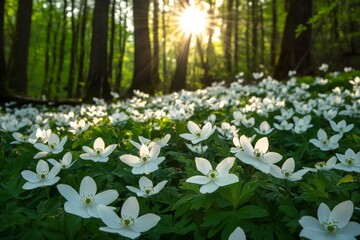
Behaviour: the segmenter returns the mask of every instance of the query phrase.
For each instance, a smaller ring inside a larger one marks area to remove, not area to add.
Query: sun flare
[[[191,7],[185,9],[181,15],[180,20],[180,25],[183,31],[190,34],[199,34],[203,33],[206,29],[207,19],[207,15],[205,11]]]

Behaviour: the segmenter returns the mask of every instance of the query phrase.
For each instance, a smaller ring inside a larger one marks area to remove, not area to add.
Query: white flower
[[[48,163],[43,160],[39,160],[36,167],[36,173],[29,170],[25,170],[21,172],[22,177],[27,181],[23,186],[22,188],[28,190],[44,186],[47,186],[52,185],[59,181],[60,177],[56,176],[60,171],[60,167],[54,166],[49,172],[49,167]]]
[[[279,154],[274,152],[268,152],[269,143],[267,137],[263,137],[256,142],[255,147],[253,147],[251,143],[247,137],[241,135],[240,141],[243,151],[237,152],[235,155],[239,160],[247,164],[251,165],[255,168],[265,173],[270,173],[271,166],[275,163],[280,161],[283,157]]]
[[[109,158],[108,156],[113,152],[116,147],[116,144],[112,144],[108,146],[105,149],[105,144],[102,138],[100,137],[99,137],[94,141],[93,148],[93,149],[90,148],[86,146],[83,146],[82,148],[86,153],[81,154],[80,157],[81,158],[85,160],[91,160],[95,162],[107,162]]]
[[[337,134],[333,136],[329,139],[326,133],[323,129],[320,128],[318,131],[317,135],[318,139],[311,139],[308,141],[317,147],[321,149],[319,150],[326,151],[333,150],[338,148],[339,146],[338,142],[341,138],[342,136],[339,134]]]
[[[311,123],[311,115],[306,115],[302,118],[299,118],[295,116],[294,115],[293,120],[295,125],[294,128],[294,132],[298,134],[299,134],[303,133],[307,131],[307,129],[311,128],[313,125]]]
[[[226,158],[220,162],[214,171],[211,164],[207,159],[203,158],[195,157],[196,169],[206,176],[201,176],[199,175],[190,177],[185,181],[188,182],[203,185],[200,189],[200,192],[204,194],[207,193],[211,193],[217,190],[219,187],[228,185],[239,181],[238,177],[234,174],[229,173],[229,171],[234,164],[235,158],[231,157]]]
[[[329,208],[325,203],[321,203],[318,209],[317,213],[318,219],[311,216],[304,216],[298,221],[303,228],[300,233],[300,237],[305,237],[309,239],[318,240],[356,240],[355,236],[360,235],[360,224],[355,222],[349,222],[353,213],[354,207],[352,201],[348,200],[335,206],[331,212]]]
[[[209,122],[204,125],[200,130],[200,128],[197,124],[191,121],[188,121],[187,126],[190,133],[188,133],[180,134],[180,138],[181,137],[192,142],[192,144],[196,144],[200,142],[209,138],[214,132],[216,128],[215,126],[213,127],[212,128],[212,124]]]
[[[141,233],[147,231],[156,225],[160,221],[160,217],[154,214],[150,213],[144,215],[139,217],[139,211],[140,211],[138,202],[135,197],[129,197],[124,203],[121,209],[121,218],[112,210],[102,205],[98,206],[98,212],[102,221],[108,226],[104,227],[101,227],[100,230],[105,232],[116,233],[122,236],[134,239],[140,236]]]
[[[148,174],[157,170],[160,163],[164,161],[165,157],[158,157],[161,148],[159,144],[155,144],[150,150],[147,145],[143,144],[142,144],[139,151],[139,157],[137,156],[127,154],[120,156],[120,160],[126,164],[132,167],[133,167],[132,172],[134,174],[144,174],[142,173]]]
[[[224,138],[228,140],[234,138],[232,137],[237,136],[238,129],[233,125],[230,125],[230,124],[226,122],[222,122],[221,124],[221,128],[217,127],[217,130],[220,134],[220,138]]]
[[[213,114],[211,114],[211,116],[210,114],[206,120],[204,120],[204,124],[206,124],[208,122],[212,123],[213,124],[214,124],[216,120],[216,116]]]
[[[334,168],[336,169],[343,170],[348,172],[352,172],[352,171],[356,172],[360,172],[360,150],[359,152],[355,154],[355,152],[350,148],[346,150],[344,155],[336,153],[336,156],[340,163],[336,164]]]
[[[85,176],[82,180],[80,186],[79,193],[70,186],[65,184],[58,184],[57,188],[61,195],[67,200],[64,205],[64,208],[67,213],[73,214],[79,216],[83,218],[88,218],[92,217],[99,218],[99,215],[97,211],[97,206],[101,204],[103,205],[107,205],[111,203],[117,199],[119,195],[116,190],[107,190],[97,194],[97,187],[95,181],[90,176]]]
[[[344,67],[344,72],[349,72],[353,70],[352,67]]]
[[[25,143],[29,142],[29,137],[18,132],[13,132],[12,135],[15,140],[16,141],[13,141],[9,144],[18,144]]]
[[[57,166],[63,169],[67,169],[71,167],[71,165],[75,162],[72,162],[72,154],[69,152],[67,152],[59,162],[54,159],[51,159],[53,158],[46,160],[52,164],[52,165]]]
[[[230,122],[237,126],[240,126],[241,122],[246,116],[240,111],[236,111],[234,112],[233,113],[233,117],[234,119]]]
[[[34,132],[30,134],[29,138],[29,142],[32,144],[34,144],[38,142],[42,143],[46,143],[51,134],[51,129],[45,129],[37,128]]]
[[[261,78],[265,75],[264,74],[263,72],[257,72],[259,73],[255,72],[253,73],[252,74],[254,79],[256,79],[256,80]]]
[[[229,240],[246,240],[246,236],[242,228],[241,227],[237,227],[230,235],[228,239]]]
[[[348,126],[345,120],[341,120],[340,122],[336,123],[333,121],[329,121],[332,129],[333,131],[337,132],[342,135],[345,133],[346,133],[352,130],[354,126],[354,124],[349,124]]]
[[[315,165],[315,169],[310,169],[310,171],[314,171],[315,172],[319,170],[322,171],[328,171],[332,170],[335,166],[337,161],[337,158],[334,156],[329,159],[328,160],[327,162],[323,161],[317,162]]]
[[[70,127],[69,132],[73,133],[74,134],[79,134],[87,130],[90,126],[89,124],[86,124],[85,120],[82,119],[78,121],[79,122],[73,121],[69,122]]]
[[[130,143],[139,150],[140,150],[141,145],[145,144],[146,145],[151,149],[153,146],[157,144],[161,146],[159,147],[164,147],[168,145],[169,144],[167,144],[171,137],[171,135],[170,134],[166,134],[163,138],[159,139],[159,138],[151,140],[146,138],[142,136],[139,136],[140,143],[138,143],[134,141],[130,140]]]
[[[295,71],[297,70],[289,70],[288,75],[290,77],[295,76],[297,72]]]
[[[127,189],[137,194],[137,196],[146,198],[152,195],[154,195],[160,192],[168,181],[166,180],[163,181],[159,183],[154,187],[153,184],[153,182],[145,176],[142,176],[139,180],[139,187],[140,189],[130,186],[126,186]]]
[[[253,127],[255,123],[255,119],[252,117],[248,119],[245,117],[241,120],[241,124],[246,127],[249,128]]]
[[[271,127],[267,121],[263,121],[260,125],[260,127],[258,128],[254,128],[254,130],[258,133],[262,135],[267,135],[271,133],[274,129],[275,128],[271,128]]]
[[[205,153],[208,148],[208,146],[204,145],[203,145],[200,143],[196,145],[193,145],[186,143],[186,145],[192,152],[196,153],[201,154]]]
[[[294,172],[295,166],[295,162],[293,158],[288,158],[283,164],[281,168],[275,165],[272,165],[271,168],[270,174],[277,178],[284,179],[286,179],[290,181],[296,181],[301,179],[303,175],[307,173],[310,169],[303,169],[296,172]]]
[[[328,68],[329,68],[328,64],[324,63],[322,63],[322,64],[319,68],[320,71],[327,72]]]
[[[274,123],[274,127],[279,130],[283,130],[288,131],[293,129],[294,125],[293,123],[289,123],[285,120],[283,120],[280,124]]]
[[[291,118],[294,114],[294,112],[293,108],[285,109],[286,108],[281,108],[281,115],[278,115],[274,117],[276,120],[281,121],[287,120]]]
[[[129,118],[129,116],[124,112],[116,112],[114,113],[110,116],[108,117],[110,121],[111,124],[116,125],[126,122]]]
[[[60,142],[59,136],[53,133],[50,133],[50,134],[46,143],[47,144],[41,143],[36,143],[35,142],[34,147],[41,151],[34,156],[35,159],[38,158],[44,157],[51,153],[53,154],[57,154],[63,151],[63,148],[67,140],[67,136],[63,137]]]

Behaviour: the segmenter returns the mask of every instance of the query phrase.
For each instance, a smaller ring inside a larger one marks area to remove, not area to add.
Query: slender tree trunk
[[[110,40],[109,53],[108,66],[108,70],[109,82],[112,83],[113,81],[113,65],[114,49],[115,31],[116,30],[115,19],[116,1],[117,0],[113,0],[112,2],[111,9],[111,17],[110,36]],[[112,85],[111,83],[110,85]]]
[[[235,0],[235,22],[234,41],[234,70],[235,72],[239,71],[239,53],[240,55],[239,49],[240,51],[239,44],[239,24],[240,8],[239,10],[240,4],[240,0]]]
[[[119,49],[120,55],[118,60],[117,67],[115,83],[114,89],[116,92],[120,92],[122,76],[123,63],[124,61],[125,51],[127,39],[127,11],[123,12],[125,13],[120,12],[120,23],[122,23],[122,25],[119,29]],[[127,9],[127,1],[125,1],[126,4],[125,9]]]
[[[167,64],[166,53],[167,49],[166,42],[167,34],[166,21],[166,17],[165,4],[167,4],[167,0],[163,0],[162,17],[162,54],[163,52],[162,56],[163,82],[164,87],[163,88],[163,92],[166,92],[167,88],[167,83],[169,83],[167,68]],[[170,83],[171,85],[171,82]]]
[[[53,16],[53,5],[52,0],[48,0],[49,7],[48,10],[48,16],[49,16],[46,29],[46,33],[45,52],[45,60],[44,79],[42,88],[41,93],[41,95],[46,95],[46,90],[49,83],[49,76],[50,58],[51,54],[50,53],[51,35]]]
[[[63,14],[62,31],[60,44],[59,57],[59,63],[56,80],[55,86],[55,90],[54,99],[57,100],[58,100],[61,89],[61,83],[63,68],[65,57],[65,46],[67,27],[67,0],[65,0],[64,3],[63,10]]]
[[[153,21],[153,64],[152,75],[153,73],[152,79],[154,87],[156,87],[160,84],[159,69],[160,58],[159,41],[159,2],[158,0],[154,0]]]
[[[301,33],[301,34],[297,39],[295,36],[295,31],[296,27],[300,24],[307,25],[307,20],[311,17],[312,7],[312,0],[290,0],[289,10],[286,18],[285,27],[282,40],[280,54],[279,59],[274,72],[274,77],[279,80],[287,79],[289,70],[297,70],[298,74],[302,75],[311,73],[312,69],[311,62],[311,26],[307,26],[307,30]]]
[[[90,61],[89,74],[87,80],[87,85],[85,97],[85,101],[90,101],[94,97],[101,98],[107,100],[111,100],[110,89],[110,85],[108,81],[107,49],[108,31],[108,16],[110,1],[108,0],[96,0],[95,3],[94,13],[92,25],[92,33],[91,50]]]
[[[133,94],[133,90],[137,89],[141,91],[146,93],[153,94],[154,91],[152,83],[153,83],[152,78],[152,62],[151,47],[149,29],[148,23],[148,19],[150,0],[133,0],[133,7],[134,29],[134,42],[135,46],[134,61],[134,69],[133,80],[128,92],[129,96]]]
[[[257,69],[258,44],[258,40],[257,31],[258,26],[257,7],[257,0],[252,0],[252,7],[251,11],[252,17],[252,51],[253,55],[252,62],[252,71],[256,71]]]
[[[250,5],[249,7],[250,3],[251,0],[247,0],[247,11],[246,27],[245,36],[245,42],[246,60],[247,69],[250,73],[252,71],[250,61]]]
[[[190,35],[185,33],[186,34],[183,34],[181,43],[179,48],[178,51],[176,59],[176,66],[174,75],[171,82],[170,91],[171,92],[179,91],[183,89],[186,89],[186,78],[188,61],[189,49],[191,41],[191,33]]]
[[[6,81],[6,65],[5,60],[4,41],[4,25],[5,5],[5,0],[1,1],[0,2],[0,96],[4,96],[4,97],[8,96],[9,93],[8,93]]]
[[[70,61],[69,72],[69,77],[67,85],[67,97],[72,99],[73,95],[74,84],[75,74],[75,68],[76,64],[75,64],[77,52],[78,36],[78,34],[75,19],[75,11],[74,13],[75,5],[75,0],[71,0],[71,26],[72,32],[71,51]]]
[[[45,94],[49,97],[47,98],[51,99],[53,86],[52,86],[54,81],[58,57],[57,51],[58,41],[58,36],[60,25],[60,21],[57,21],[57,23],[55,27],[54,38],[53,36],[52,54],[52,62],[50,66],[49,79],[48,84],[46,87]]]
[[[277,23],[277,0],[272,0],[272,30],[271,41],[270,64],[273,69],[275,66],[276,57],[277,49],[278,34]]]
[[[82,17],[80,31],[80,45],[79,62],[79,66],[77,80],[76,88],[76,92],[75,96],[80,98],[80,93],[82,88],[83,88],[85,80],[84,78],[84,74],[85,50],[85,36],[87,17],[87,11],[88,9],[87,4],[87,0],[83,0],[81,1],[82,5]]]
[[[232,71],[232,43],[233,23],[233,0],[227,0],[227,10],[226,27],[226,31],[224,40],[225,48],[225,53],[226,69],[228,73],[231,73]]]
[[[260,19],[260,23],[261,37],[261,41],[260,58],[260,63],[264,68],[264,60],[265,44],[265,35],[264,30],[263,7],[263,3],[261,3],[259,7],[260,9],[259,13]]]
[[[23,1],[25,0],[18,0],[18,5],[16,25],[16,30],[15,35],[12,46],[8,72],[8,85],[14,92],[18,94],[22,94],[26,95],[27,93],[28,78],[27,75],[28,57],[28,53],[30,38],[31,21],[32,9],[33,1],[31,0]]]

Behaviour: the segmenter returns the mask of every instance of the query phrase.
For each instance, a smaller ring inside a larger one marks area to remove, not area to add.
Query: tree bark
[[[312,13],[312,0],[290,0],[289,6],[289,10],[286,18],[285,27],[282,40],[280,54],[278,62],[275,69],[274,76],[276,79],[281,80],[287,79],[288,75],[288,71],[293,70],[297,70],[297,73],[300,75],[310,74],[312,72],[311,59],[311,26],[307,25],[307,20],[311,17]],[[295,30],[300,23],[308,27],[302,34],[296,38],[295,35]]]
[[[155,88],[160,84],[159,69],[160,59],[159,40],[159,2],[158,0],[154,0],[153,3],[154,3],[153,18],[153,64],[152,75],[153,73],[152,79],[153,83],[152,83]]]
[[[8,84],[11,90],[18,94],[26,95],[27,93],[28,78],[27,74],[28,58],[28,53],[30,38],[32,9],[33,1],[31,0],[23,1],[25,0],[18,0],[18,5],[16,25],[16,30],[12,45],[8,73]]]
[[[239,10],[240,4],[240,0],[235,0],[235,21],[234,40],[234,70],[235,72],[239,71],[239,54],[240,56],[239,47],[239,24],[240,18],[239,20],[240,12],[240,8]]]
[[[163,79],[163,92],[166,92],[168,88],[167,87],[167,86],[169,82],[168,76],[167,65],[166,53],[167,49],[166,42],[167,36],[166,17],[165,4],[167,4],[167,1],[163,0],[162,17],[162,61]],[[171,82],[170,83],[171,85]]]
[[[85,100],[88,101],[92,100],[93,97],[101,98],[107,100],[111,100],[110,89],[110,85],[108,81],[107,54],[108,21],[108,16],[110,1],[108,0],[96,0],[95,3],[94,13],[92,25],[93,29],[92,34],[90,64],[89,72],[87,80],[87,86],[85,96]]]
[[[63,11],[63,15],[62,30],[61,37],[59,55],[59,63],[56,79],[55,86],[55,90],[54,99],[57,100],[58,100],[61,89],[61,82],[65,55],[65,46],[67,27],[67,0],[64,1]]]
[[[87,11],[88,9],[87,4],[87,0],[82,0],[82,17],[80,31],[80,45],[79,62],[79,66],[77,80],[75,95],[76,97],[80,97],[80,93],[82,88],[83,88],[85,80],[84,78],[84,74],[85,50],[85,34],[87,18]]]
[[[78,37],[78,33],[75,21],[75,15],[74,11],[75,7],[75,0],[71,0],[71,14],[72,12],[71,19],[72,38],[71,43],[71,54],[70,58],[69,75],[67,86],[67,95],[68,99],[73,97],[73,93],[75,74],[75,68],[76,64],[75,63],[77,52]]]
[[[227,8],[226,15],[227,13],[226,26],[226,31],[224,39],[225,51],[225,57],[226,69],[228,73],[231,73],[232,71],[232,43],[233,23],[233,0],[227,0]]]
[[[52,0],[48,0],[49,7],[48,10],[48,19],[46,29],[45,56],[44,76],[43,87],[42,85],[41,95],[46,95],[46,90],[49,83],[49,76],[50,58],[51,54],[50,53],[51,31],[52,30],[53,12],[53,7]]]
[[[247,5],[246,3],[247,9],[246,8],[247,14],[246,25],[245,38],[245,42],[246,60],[247,69],[250,73],[251,71],[250,56],[250,8],[249,4],[251,0],[247,0]]]
[[[113,81],[113,64],[114,48],[115,32],[116,28],[115,21],[116,0],[114,0],[112,1],[111,12],[111,19],[110,36],[110,40],[109,53],[108,66],[108,70],[109,82],[112,83]]]
[[[5,0],[1,1],[0,2],[0,95],[3,96],[8,96],[9,94],[7,89],[6,78],[6,65],[5,60],[4,41],[4,25],[5,5]]]
[[[137,89],[141,91],[146,93],[153,94],[154,91],[152,83],[153,83],[152,78],[152,60],[150,38],[148,22],[148,16],[149,10],[150,0],[133,0],[133,7],[134,29],[134,42],[135,46],[134,61],[134,67],[133,80],[131,86],[128,91],[129,96],[133,94],[133,90]]]
[[[261,45],[260,50],[260,63],[263,69],[264,67],[264,62],[265,44],[265,33],[264,29],[263,8],[263,4],[262,2],[259,6],[259,16],[260,24],[261,42],[260,40]]]
[[[272,30],[271,41],[270,60],[270,64],[273,69],[275,66],[276,57],[278,36],[277,21],[277,0],[272,0]]]
[[[252,56],[252,72],[256,71],[257,69],[258,44],[258,40],[257,31],[258,26],[257,7],[257,0],[252,0],[252,6],[251,10],[252,20]]]

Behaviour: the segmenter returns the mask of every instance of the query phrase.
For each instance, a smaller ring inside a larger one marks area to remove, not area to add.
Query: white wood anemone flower
[[[47,144],[41,143],[35,143],[33,146],[39,150],[41,151],[34,156],[35,159],[44,157],[50,154],[57,154],[63,151],[63,148],[67,140],[67,136],[63,137],[60,142],[60,139],[58,135],[53,133],[50,133],[50,134],[46,143]]]
[[[187,179],[186,182],[198,184],[202,185],[200,188],[200,192],[203,194],[207,193],[211,193],[215,191],[220,187],[228,185],[235,183],[239,181],[238,177],[234,174],[230,173],[229,172],[233,165],[235,161],[235,157],[228,157],[221,161],[217,166],[215,170],[213,168],[211,164],[208,160],[204,158],[196,157],[195,160],[197,170],[206,176],[199,175],[193,176]]]
[[[49,171],[49,166],[47,162],[43,160],[39,160],[36,167],[36,173],[29,170],[25,170],[21,172],[22,177],[27,181],[23,186],[22,188],[26,190],[28,190],[40,187],[52,185],[58,182],[60,178],[60,177],[56,176],[60,171],[61,167],[55,166]]]
[[[147,145],[143,144],[142,144],[139,151],[139,156],[136,156],[128,154],[123,155],[119,157],[121,161],[130,166],[133,167],[132,172],[134,174],[148,174],[155,171],[159,169],[158,165],[165,160],[165,157],[159,157],[161,147],[159,144],[155,144],[150,150]]]
[[[254,148],[249,139],[243,135],[240,137],[240,141],[243,151],[238,151],[235,155],[239,160],[246,164],[248,164],[261,171],[265,173],[270,173],[271,167],[275,163],[279,162],[282,158],[281,154],[274,152],[268,152],[269,143],[267,137],[263,137],[256,142]]]
[[[200,127],[195,123],[191,121],[188,121],[187,126],[190,133],[186,133],[180,134],[180,138],[181,137],[187,140],[191,141],[192,144],[196,144],[207,139],[213,134],[216,129],[215,125],[214,128],[210,122],[207,122],[200,130]]]
[[[246,240],[246,236],[242,228],[241,227],[237,227],[230,235],[228,239],[229,240]]]
[[[258,134],[263,135],[267,135],[271,133],[274,129],[275,128],[271,128],[270,124],[266,121],[262,121],[259,127],[260,128],[255,128],[254,126],[254,129]]]
[[[121,217],[118,216],[114,211],[103,205],[100,205],[97,207],[99,215],[101,219],[106,225],[106,227],[100,227],[100,230],[105,232],[116,233],[122,236],[129,238],[134,239],[140,236],[142,232],[147,231],[157,225],[161,218],[157,215],[150,213],[148,213],[139,217],[139,203],[135,197],[129,197],[124,203],[121,209]]]
[[[162,147],[164,147],[168,145],[169,144],[167,144],[171,137],[171,135],[170,134],[166,134],[163,138],[158,138],[151,140],[146,138],[142,136],[139,136],[140,143],[136,142],[132,140],[130,140],[130,143],[139,150],[140,150],[141,145],[145,144],[146,145],[151,149],[155,144],[159,144]]]
[[[348,132],[352,130],[354,126],[354,124],[349,124],[348,126],[345,120],[341,120],[340,122],[336,123],[333,121],[329,121],[331,127],[333,131],[337,132],[341,135],[343,135],[343,134]]]
[[[67,152],[63,157],[61,160],[57,161],[56,160],[52,158],[47,160],[49,162],[54,166],[57,166],[61,168],[62,169],[66,169],[70,168],[75,161],[72,161],[72,156],[71,152]]]
[[[306,173],[310,171],[310,169],[303,169],[296,172],[294,172],[295,168],[295,162],[293,158],[288,158],[283,164],[281,168],[275,165],[272,165],[271,167],[270,174],[275,177],[281,179],[285,179],[290,181],[294,181],[301,180],[302,176],[306,174]]]
[[[305,237],[309,239],[318,240],[356,240],[356,236],[360,235],[360,224],[352,221],[350,222],[353,213],[354,207],[352,201],[348,200],[335,206],[332,211],[329,208],[325,203],[321,203],[318,209],[317,213],[318,219],[311,216],[304,216],[298,221],[303,228],[300,233],[300,237]]]
[[[323,151],[327,151],[336,149],[339,147],[339,143],[338,142],[342,137],[342,135],[338,134],[333,135],[329,140],[328,137],[326,133],[323,129],[320,128],[317,133],[317,135],[318,139],[310,139],[309,142],[313,144],[315,146],[319,148]]]
[[[117,199],[119,195],[116,190],[107,190],[97,194],[97,186],[94,180],[90,176],[85,176],[82,180],[80,186],[79,193],[70,186],[65,184],[58,184],[57,188],[61,195],[67,200],[64,205],[64,208],[67,213],[73,214],[79,216],[83,218],[91,218],[89,217],[99,218],[97,210],[97,206],[100,204],[112,209],[115,208],[106,206],[107,205],[113,202]]]
[[[105,149],[105,144],[102,138],[98,137],[94,142],[92,150],[90,147],[84,146],[81,148],[86,152],[82,154],[80,154],[80,158],[84,159],[85,160],[90,160],[96,162],[107,162],[109,158],[108,156],[113,152],[116,147],[116,144],[112,144],[108,146]]]
[[[137,196],[146,198],[150,196],[154,195],[160,192],[166,184],[169,181],[165,180],[159,183],[154,187],[153,184],[153,182],[145,176],[142,176],[139,180],[139,189],[131,186],[126,186],[127,189],[137,194]]]
[[[350,172],[360,172],[360,151],[357,153],[356,153],[350,148],[345,151],[345,154],[340,154],[336,153],[337,160],[338,158],[340,162],[341,163],[337,163],[334,167],[336,169],[345,171]]]

